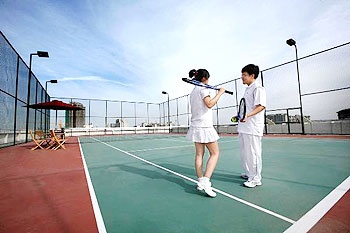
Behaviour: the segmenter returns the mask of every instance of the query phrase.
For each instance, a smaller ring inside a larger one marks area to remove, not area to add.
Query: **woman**
[[[191,114],[192,114],[190,126],[186,138],[194,142],[196,151],[195,162],[195,167],[198,180],[197,190],[203,190],[211,197],[215,197],[216,193],[212,189],[210,179],[218,161],[219,157],[219,147],[217,141],[219,137],[213,126],[212,110],[211,109],[218,101],[221,96],[225,91],[225,89],[221,87],[213,99],[210,95],[210,89],[196,85],[190,95]],[[207,85],[210,76],[208,71],[204,69],[194,70],[194,69],[189,72],[189,77],[201,82]],[[209,151],[210,155],[206,165],[206,168],[203,175],[203,159],[205,150],[205,146]]]

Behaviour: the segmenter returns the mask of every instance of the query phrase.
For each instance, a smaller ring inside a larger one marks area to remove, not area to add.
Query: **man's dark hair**
[[[250,64],[246,65],[246,66],[242,68],[242,73],[245,72],[246,72],[250,75],[254,74],[254,79],[257,79],[259,74],[259,67],[257,65],[251,64]]]

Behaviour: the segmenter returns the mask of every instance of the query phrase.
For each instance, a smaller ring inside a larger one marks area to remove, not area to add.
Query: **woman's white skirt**
[[[191,141],[201,143],[206,143],[218,141],[219,137],[214,127],[190,127],[187,133],[186,138]]]

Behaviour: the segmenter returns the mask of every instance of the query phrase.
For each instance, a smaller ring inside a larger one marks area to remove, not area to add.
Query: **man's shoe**
[[[244,181],[244,186],[249,188],[253,188],[257,186],[261,186],[263,184],[259,181],[246,181],[245,183]]]
[[[241,174],[240,178],[241,177],[243,179],[248,180],[249,177],[245,174]]]

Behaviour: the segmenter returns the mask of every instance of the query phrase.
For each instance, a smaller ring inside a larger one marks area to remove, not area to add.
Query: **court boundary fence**
[[[155,127],[164,127],[168,132],[183,133],[187,131],[191,116],[189,100],[189,94],[158,103],[137,102],[117,100],[87,99],[62,97],[50,97],[45,90],[34,73],[30,72],[29,68],[0,30],[0,118],[0,147],[10,146],[30,141],[29,130],[41,130],[58,127],[58,122],[62,123],[68,135],[74,136],[78,131],[87,135],[97,131],[103,134],[109,132],[137,132],[136,128],[144,127],[150,132],[155,132],[149,129]],[[262,83],[266,89],[271,89],[273,85],[270,81],[281,75],[289,74],[291,83],[296,83],[297,77],[295,63],[299,63],[301,69],[300,78],[308,75],[303,73],[303,68],[323,66],[323,58],[332,59],[333,66],[329,68],[328,72],[334,75],[332,81],[336,83],[330,87],[308,90],[295,94],[294,98],[305,101],[310,97],[314,98],[325,95],[333,96],[335,92],[339,97],[336,101],[345,102],[344,95],[349,96],[350,85],[348,81],[335,76],[350,73],[349,60],[342,61],[350,56],[350,42],[337,46],[266,69],[261,70],[260,75]],[[296,101],[273,107],[267,107],[265,120],[265,134],[327,134],[346,135],[350,134],[350,118],[341,119],[311,120],[303,111],[308,110],[306,106],[301,107],[301,102]],[[237,125],[230,122],[230,118],[236,114],[239,100],[244,92],[244,88],[239,77],[216,85],[235,91],[233,96],[225,95],[213,109],[214,115],[214,125],[219,133],[232,134],[237,133]],[[82,104],[84,108],[81,113],[66,111],[60,111],[56,112],[43,110],[27,109],[27,105],[43,102],[48,99],[55,99]],[[301,82],[301,88],[309,89],[308,85]],[[284,118],[276,121],[271,115]],[[275,94],[271,90],[267,90],[268,95]],[[81,121],[76,121],[79,116]]]

